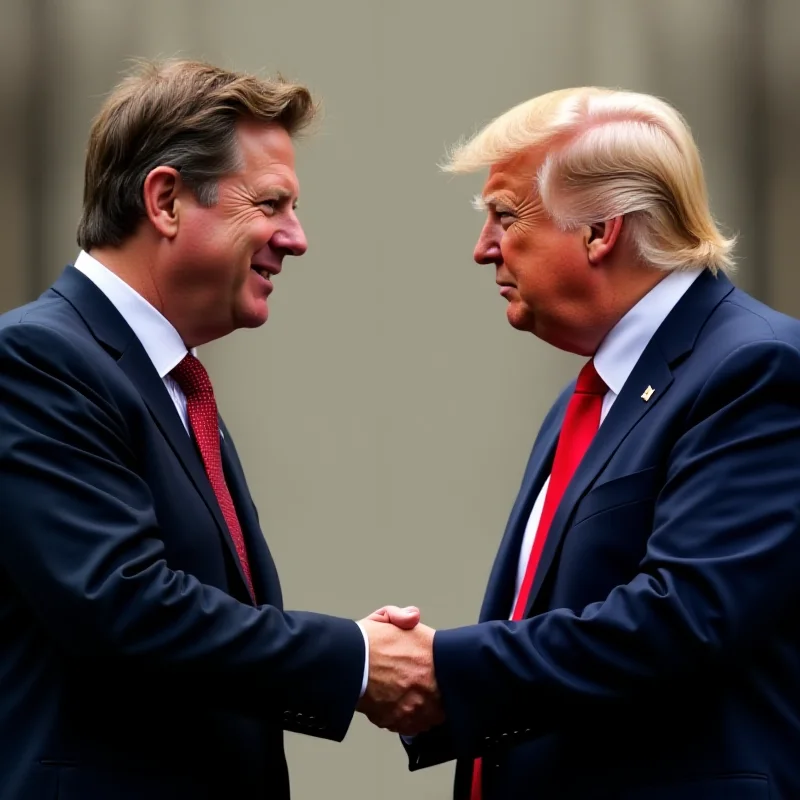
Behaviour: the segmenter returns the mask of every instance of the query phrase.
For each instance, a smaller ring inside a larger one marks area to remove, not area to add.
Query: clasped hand
[[[407,736],[417,735],[442,722],[444,717],[433,665],[433,629],[420,623],[419,610],[413,607],[403,609],[393,606],[385,606],[360,622],[369,638],[369,672],[367,689],[358,706],[358,710],[363,713],[377,726]]]

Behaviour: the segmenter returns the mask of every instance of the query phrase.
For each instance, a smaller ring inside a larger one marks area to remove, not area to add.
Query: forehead
[[[277,185],[296,193],[298,189],[295,167],[295,156],[294,147],[291,137],[282,126],[262,124],[247,121],[239,123],[237,127],[237,139],[241,161],[241,169],[236,174],[246,179],[250,183],[262,185]]]
[[[533,192],[537,173],[544,161],[547,154],[545,149],[536,147],[527,149],[491,166],[482,194],[484,199],[506,192],[515,195],[527,195]]]

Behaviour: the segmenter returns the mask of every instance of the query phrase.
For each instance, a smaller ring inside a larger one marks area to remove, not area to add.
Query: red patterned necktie
[[[233,502],[223,473],[220,444],[217,407],[210,379],[201,362],[191,354],[187,354],[184,358],[170,373],[186,396],[188,417],[200,451],[207,475],[223,515],[241,563],[251,597],[255,600],[250,570],[243,535]]]
[[[580,371],[574,392],[568,405],[559,437],[548,487],[542,512],[524,576],[511,618],[516,621],[521,620],[524,616],[537,567],[554,514],[569,483],[600,425],[603,399],[608,389],[590,359]],[[481,759],[476,759],[474,763],[471,796],[471,800],[481,800]]]

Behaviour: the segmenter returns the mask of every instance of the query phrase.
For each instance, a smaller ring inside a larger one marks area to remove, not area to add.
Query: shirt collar
[[[159,375],[162,379],[169,374],[187,354],[187,348],[174,326],[153,306],[123,280],[85,251],[81,251],[73,265],[98,287],[119,312],[141,343]]]
[[[618,395],[650,340],[664,320],[703,270],[698,269],[689,271],[672,271],[632,307],[612,329],[603,340],[594,357],[595,367],[599,375],[614,394]]]

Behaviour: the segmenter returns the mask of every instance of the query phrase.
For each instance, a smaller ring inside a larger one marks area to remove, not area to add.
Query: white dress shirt
[[[196,356],[196,350],[189,351],[174,326],[153,306],[124,281],[85,251],[81,251],[73,265],[98,287],[117,310],[136,335],[165,385],[173,401],[185,428],[189,434],[189,423],[185,395],[176,382],[169,374],[189,352]],[[363,627],[359,624],[365,644],[365,665],[362,682],[361,695],[365,692],[368,680],[369,656],[369,643],[367,634]]]
[[[653,335],[674,307],[703,270],[670,272],[632,308],[623,317],[606,336],[594,357],[594,364],[598,374],[609,388],[603,399],[601,418],[602,423]],[[526,527],[520,552],[513,603],[509,615],[513,612],[525,573],[537,530],[550,480],[548,475],[534,503]]]
[[[188,433],[189,425],[185,395],[175,381],[169,374],[189,352],[180,335],[171,323],[154,307],[124,281],[86,252],[81,251],[73,265],[98,287],[126,321],[141,343],[168,391]]]

